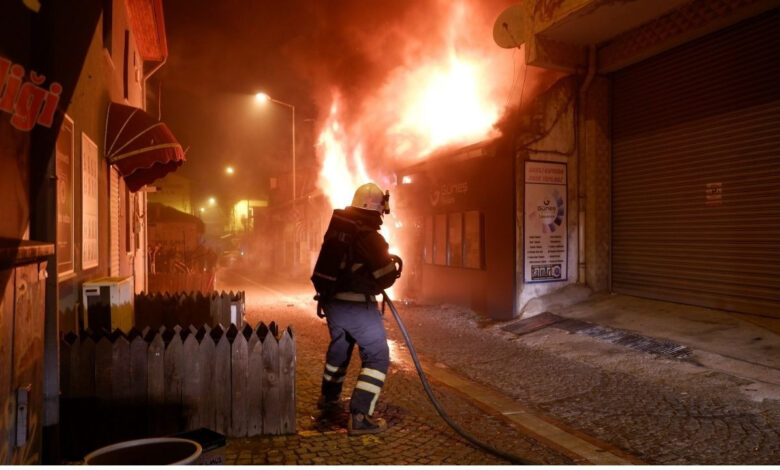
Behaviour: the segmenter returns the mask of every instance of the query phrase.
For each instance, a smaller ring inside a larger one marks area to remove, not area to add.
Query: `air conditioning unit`
[[[84,311],[83,326],[96,331],[102,329],[112,331],[117,328],[127,332],[134,326],[134,284],[132,275],[127,277],[106,277],[85,282],[82,287]]]

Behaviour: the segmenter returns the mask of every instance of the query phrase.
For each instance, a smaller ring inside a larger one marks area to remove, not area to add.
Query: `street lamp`
[[[266,93],[260,92],[255,95],[255,99],[257,102],[264,103],[268,101],[290,108],[292,112],[292,198],[294,202],[296,198],[296,164],[295,141],[295,106],[291,104],[274,99],[269,96]]]
[[[234,174],[234,168],[231,166],[227,166],[225,171],[226,171],[227,174],[230,175]]]
[[[208,200],[208,202],[210,206],[214,206],[216,202],[216,201],[214,197],[210,197]]]

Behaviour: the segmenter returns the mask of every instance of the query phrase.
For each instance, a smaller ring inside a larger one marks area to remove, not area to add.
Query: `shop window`
[[[463,213],[450,213],[448,217],[448,266],[459,267],[463,266]]]
[[[447,214],[437,214],[434,219],[434,239],[433,262],[434,264],[443,265],[447,264]]]
[[[424,222],[424,235],[423,258],[424,263],[455,267],[461,267],[477,269],[483,269],[483,229],[482,214],[478,211],[468,211],[455,213],[426,216]]]
[[[433,260],[433,216],[426,216],[424,224],[424,250],[423,257],[425,263],[431,264]]]
[[[470,211],[463,214],[464,254],[464,266],[469,268],[482,269],[482,218],[479,211]]]

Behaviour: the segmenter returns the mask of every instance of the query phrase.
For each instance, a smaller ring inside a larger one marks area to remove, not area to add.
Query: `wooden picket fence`
[[[295,341],[291,326],[280,333],[274,322],[267,326],[261,322],[255,328],[232,325],[225,331],[222,327],[180,328],[140,331],[133,329],[127,334],[117,330],[109,334],[86,331],[78,335],[71,333],[61,338],[61,420],[63,445],[76,459],[103,445],[130,439],[167,435],[205,427],[230,437],[243,437],[294,433],[296,428],[295,376],[296,354]]]
[[[210,291],[214,289],[215,274],[212,270],[207,272],[177,273],[165,273],[149,274],[148,286],[150,292],[167,292],[190,291]]]
[[[136,294],[134,302],[134,326],[139,329],[147,327],[155,330],[162,326],[173,328],[177,325],[207,325],[211,326],[236,324],[241,329],[244,325],[245,303],[245,291],[218,292],[214,292],[203,294],[202,292],[146,293]]]

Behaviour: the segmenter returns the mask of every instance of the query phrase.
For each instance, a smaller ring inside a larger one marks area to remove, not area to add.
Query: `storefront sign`
[[[461,181],[454,183],[444,183],[434,188],[430,195],[430,199],[431,205],[435,207],[440,206],[444,206],[454,204],[456,201],[456,196],[468,193],[469,188],[468,181]]]
[[[7,59],[0,57],[0,111],[12,114],[11,124],[18,129],[24,131],[30,131],[36,123],[46,127],[51,127],[60,96],[63,90],[62,85],[56,82],[52,82],[47,89],[41,87],[47,79],[44,75],[40,75],[34,71],[30,71],[28,81],[24,80],[25,70],[22,65],[13,63]]]
[[[567,188],[567,164],[561,163],[526,161],[525,166],[525,199],[524,212],[525,216],[524,233],[524,282],[531,283],[563,281],[567,280],[567,226],[566,222]]]

